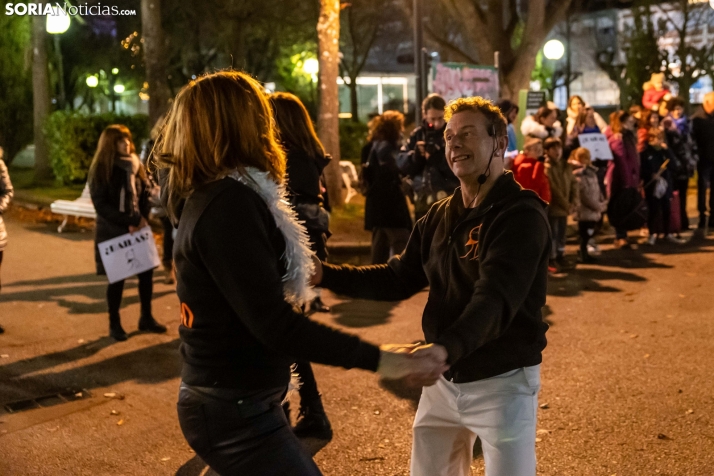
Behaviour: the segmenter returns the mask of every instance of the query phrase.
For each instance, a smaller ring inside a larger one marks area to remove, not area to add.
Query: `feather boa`
[[[266,203],[277,225],[285,240],[285,251],[281,258],[284,262],[287,271],[283,277],[283,292],[285,299],[288,303],[300,306],[311,301],[316,295],[309,281],[314,272],[313,253],[310,248],[308,235],[303,223],[298,220],[296,213],[288,201],[286,187],[282,184],[278,184],[270,178],[269,174],[252,167],[247,167],[244,173],[233,171],[228,176],[240,182],[254,190]]]

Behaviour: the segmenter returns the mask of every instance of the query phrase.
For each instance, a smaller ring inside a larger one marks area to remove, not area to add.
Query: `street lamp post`
[[[62,56],[59,36],[67,31],[70,25],[70,17],[62,12],[60,9],[57,9],[56,14],[46,16],[46,31],[53,36],[55,50],[57,57],[58,65],[59,87],[59,108],[64,110],[66,103],[66,96],[64,80],[63,58]]]
[[[415,90],[416,94],[415,117],[415,122],[417,125],[421,123],[421,104],[424,97],[424,84],[423,79],[424,69],[423,65],[424,61],[423,52],[423,33],[422,0],[413,0],[414,20],[414,55],[415,77]]]

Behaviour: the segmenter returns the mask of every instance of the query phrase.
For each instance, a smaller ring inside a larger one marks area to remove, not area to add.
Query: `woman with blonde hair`
[[[102,133],[89,172],[88,180],[92,201],[97,214],[95,233],[95,258],[97,274],[106,275],[97,244],[127,233],[133,233],[147,226],[149,210],[149,185],[145,169],[136,154],[130,130],[124,125],[110,125]],[[138,274],[141,311],[138,330],[159,333],[166,332],[166,327],[156,322],[152,315],[153,269]],[[124,285],[123,280],[108,285],[106,294],[108,305],[110,325],[110,336],[119,341],[127,340],[127,335],[121,324],[119,313]]]
[[[445,367],[445,363],[378,347],[308,319],[298,307],[314,297],[309,282],[315,268],[307,234],[286,200],[284,152],[277,141],[272,111],[260,84],[244,73],[229,71],[210,74],[189,83],[176,97],[155,150],[162,172],[162,196],[168,213],[178,225],[174,254],[182,319],[179,328],[183,366],[178,405],[179,421],[185,438],[198,455],[220,474],[302,476],[322,474],[290,429],[281,405],[288,389],[293,361],[300,359],[343,367],[378,371],[385,378],[417,377],[422,383],[433,384]]]

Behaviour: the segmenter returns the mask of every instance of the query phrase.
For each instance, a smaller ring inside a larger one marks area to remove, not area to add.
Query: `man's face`
[[[444,110],[434,109],[428,109],[424,114],[424,120],[428,123],[432,125],[434,129],[438,130],[442,128],[445,124],[444,117]]]
[[[445,128],[446,156],[448,164],[456,177],[463,181],[476,180],[478,176],[485,172],[490,158],[492,154],[502,155],[503,144],[498,144],[498,150],[494,151],[494,147],[499,141],[488,135],[487,130],[488,124],[485,116],[479,112],[469,111],[455,113]]]
[[[562,155],[562,147],[558,145],[551,146],[551,147],[545,151],[548,157],[549,158],[556,161],[560,159]]]

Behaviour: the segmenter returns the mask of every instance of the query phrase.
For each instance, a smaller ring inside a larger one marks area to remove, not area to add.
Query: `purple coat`
[[[628,188],[638,188],[640,181],[640,158],[637,148],[637,139],[633,132],[623,131],[623,133],[613,133],[609,127],[604,131],[613,154],[613,166],[611,172],[611,176],[608,186],[608,195],[611,196],[623,189]]]

